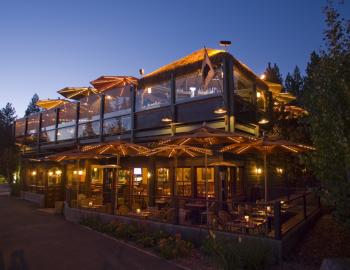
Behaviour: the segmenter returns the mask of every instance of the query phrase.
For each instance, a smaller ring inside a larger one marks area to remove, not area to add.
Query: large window
[[[133,180],[132,191],[133,195],[148,195],[148,179],[149,177],[147,168],[133,168]]]
[[[215,197],[214,178],[214,168],[212,167],[207,168],[207,179],[205,176],[205,168],[201,167],[200,167],[196,169],[197,185],[197,196],[200,197],[204,197],[205,199],[206,193],[206,187],[205,189],[206,182],[206,178],[208,182],[208,198],[213,198]]]
[[[212,95],[218,95],[222,93],[223,87],[223,74],[221,68],[217,68],[215,71],[215,76],[210,82],[207,88],[208,89],[204,89],[202,81],[202,76],[201,71],[196,72],[186,76],[176,78],[176,100],[179,101],[195,98],[204,97]]]
[[[16,128],[15,126],[16,137],[21,137],[25,135],[25,128],[26,120],[27,119],[24,118],[16,120]]]
[[[55,109],[51,109],[43,112],[42,115],[41,132],[42,130],[41,137],[41,141],[44,142],[53,142],[55,139],[55,133],[56,115],[56,111]]]
[[[131,128],[131,119],[130,115],[127,115],[123,116],[115,117],[104,120],[103,126],[104,130],[104,134],[107,135],[118,134],[126,132],[130,130]]]
[[[29,115],[28,120],[28,128],[27,132],[28,138],[29,141],[33,141],[37,140],[39,125],[40,115],[38,114],[31,114],[33,115]]]
[[[59,121],[58,126],[57,139],[58,141],[65,140],[73,139],[75,136],[75,128],[77,111],[77,107],[76,103],[67,103],[60,107],[59,112]]]
[[[131,99],[130,86],[125,86],[127,87],[115,88],[111,89],[105,92],[105,100],[104,117],[105,119],[117,116],[128,114],[131,112]]]
[[[139,89],[137,90],[136,99],[136,111],[148,110],[149,109],[156,108],[170,104],[171,90],[171,84],[169,80],[165,82],[154,85],[149,85],[143,88],[144,89]]]
[[[239,100],[248,103],[254,103],[255,101],[255,93],[253,85],[253,81],[251,80],[246,76],[238,70],[234,69],[234,85],[235,83],[234,92],[235,96],[239,98]]]
[[[170,196],[171,194],[170,190],[170,186],[169,169],[167,168],[157,168],[156,187],[156,195],[159,196]]]
[[[94,137],[100,135],[100,110],[101,100],[100,96],[96,95],[91,95],[80,100],[80,105],[79,124],[78,137]]]
[[[175,194],[178,196],[191,196],[192,194],[192,189],[191,172],[191,168],[177,168],[176,171],[176,179]]]

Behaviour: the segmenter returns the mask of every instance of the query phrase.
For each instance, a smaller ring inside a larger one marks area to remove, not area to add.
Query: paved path
[[[75,224],[67,222],[62,217],[38,211],[34,205],[19,199],[8,197],[0,197],[0,270],[6,269],[7,270],[58,270],[82,269],[86,270],[137,269],[157,269],[176,270],[181,269],[163,260],[158,258],[144,253],[138,250],[108,238],[100,234]]]
[[[9,196],[11,191],[11,189],[9,185],[7,184],[0,184],[0,196]]]

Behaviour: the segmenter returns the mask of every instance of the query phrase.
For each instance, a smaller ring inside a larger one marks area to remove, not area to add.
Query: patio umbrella
[[[206,204],[206,209],[208,212],[208,190],[207,169],[208,165],[207,163],[208,155],[212,155],[212,151],[208,149],[192,146],[181,144],[166,144],[168,145],[163,145],[158,147],[151,150],[147,153],[144,154],[147,156],[156,155],[161,156],[174,157],[175,177],[175,182],[176,180],[177,160],[179,156],[185,156],[193,158],[196,157],[200,156],[204,156],[205,158],[205,182]]]
[[[59,99],[52,99],[40,100],[36,102],[36,105],[46,110],[50,110],[51,109],[56,108],[67,103],[69,103],[71,102],[65,99],[61,99],[57,98]]]
[[[88,153],[92,153],[100,155],[111,155],[117,157],[117,178],[118,176],[118,170],[120,167],[120,157],[142,155],[148,151],[149,151],[149,148],[137,144],[120,141],[113,141],[111,142],[101,143],[83,146],[81,149],[82,152]],[[113,212],[117,205],[117,201],[114,201]],[[115,185],[117,188],[117,185],[113,184],[113,192],[115,189]],[[118,193],[118,190],[114,191]]]
[[[57,92],[66,98],[78,100],[84,97],[95,94],[98,94],[99,92],[98,90],[92,87],[66,87],[62,89],[57,91]]]
[[[253,139],[250,136],[238,133],[233,132],[229,132],[222,130],[211,128],[204,123],[201,127],[188,132],[183,133],[176,135],[163,138],[163,140],[159,142],[160,145],[165,144],[190,145],[201,145],[206,149],[213,146],[228,143],[242,143],[248,140]],[[204,155],[205,171],[206,192],[206,196],[207,212],[208,210],[208,185],[207,172],[208,162],[207,155]]]
[[[117,87],[124,87],[124,86],[132,84],[137,85],[137,81],[138,81],[135,77],[129,76],[102,76],[93,81],[91,81],[91,83],[99,92],[103,92],[109,89]]]
[[[257,150],[263,154],[264,166],[264,177],[265,199],[265,204],[268,198],[267,181],[267,155],[274,151],[283,151],[296,154],[298,153],[310,151],[315,150],[313,147],[285,140],[282,140],[277,138],[264,136],[263,138],[236,144],[227,145],[220,150],[222,152],[231,152],[235,154],[242,154],[251,151]]]

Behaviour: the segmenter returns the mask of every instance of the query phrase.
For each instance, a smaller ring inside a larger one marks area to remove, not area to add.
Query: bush
[[[157,248],[160,255],[166,259],[171,259],[181,257],[189,256],[191,253],[193,247],[191,242],[186,241],[181,239],[181,235],[177,234],[175,237],[171,237],[160,239],[159,243]]]
[[[201,249],[203,253],[207,256],[211,258],[219,265],[224,269],[237,269],[258,270],[265,269],[273,263],[273,258],[271,250],[268,246],[261,241],[257,240],[253,243],[245,241],[241,241],[225,238],[221,238],[217,239],[214,233],[211,233],[209,237],[203,241]]]
[[[14,196],[20,196],[20,194],[21,188],[20,183],[16,182],[17,183],[12,183],[11,186],[11,195]]]

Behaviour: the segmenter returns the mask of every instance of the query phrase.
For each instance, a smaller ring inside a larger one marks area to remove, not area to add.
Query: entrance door
[[[62,172],[60,169],[56,168],[55,169],[49,170],[48,175],[47,181],[48,181],[47,185],[46,200],[46,207],[52,208],[55,207],[55,202],[58,201],[62,201],[63,199],[63,189],[61,183],[61,176]]]
[[[228,179],[227,189],[227,193],[228,199],[231,199],[236,200],[244,196],[244,192],[243,173],[243,167],[229,167],[228,170],[228,175],[227,179]]]

